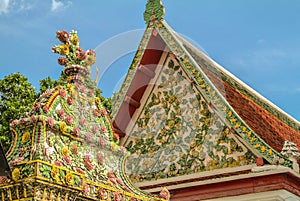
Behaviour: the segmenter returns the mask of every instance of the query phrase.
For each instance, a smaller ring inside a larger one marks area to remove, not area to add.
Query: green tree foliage
[[[102,91],[101,90],[97,88],[95,91],[96,92],[95,95],[97,97],[99,97],[103,105],[106,109],[109,115],[111,114],[112,104],[112,99],[110,98],[106,98],[101,95],[102,93]]]
[[[4,77],[4,79],[0,80],[0,140],[2,144],[5,152],[9,149],[11,143],[12,137],[9,125],[13,120],[18,119],[25,117],[30,110],[36,98],[47,90],[55,87],[59,85],[63,85],[67,83],[67,76],[62,73],[58,80],[53,80],[49,77],[39,81],[40,83],[40,89],[38,94],[34,87],[28,81],[28,79],[19,73],[15,73]],[[100,98],[102,102],[104,107],[106,107],[108,114],[110,114],[112,105],[111,98],[105,98],[101,95],[102,91],[99,89],[95,89],[96,91],[95,95]]]
[[[34,102],[37,97],[37,94],[34,87],[28,81],[28,79],[19,73],[15,73],[4,77],[4,79],[0,80],[0,115],[1,113],[0,120],[0,139],[2,144],[5,151],[7,151],[10,146],[12,136],[9,127],[10,122],[15,119],[19,119],[25,117],[30,110]]]

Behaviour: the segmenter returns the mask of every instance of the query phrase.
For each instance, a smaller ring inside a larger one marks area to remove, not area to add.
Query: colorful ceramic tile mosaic
[[[134,187],[129,180],[124,171],[124,160],[130,154],[125,148],[118,145],[119,137],[114,134],[108,115],[99,98],[95,97],[95,87],[90,78],[89,66],[95,62],[95,53],[91,50],[84,52],[78,45],[78,40],[77,32],[73,31],[69,34],[64,31],[59,31],[56,37],[63,43],[53,47],[53,51],[60,54],[59,63],[65,67],[64,72],[68,77],[68,84],[56,87],[47,91],[37,99],[29,115],[19,120],[14,120],[11,124],[11,129],[14,135],[14,142],[7,156],[10,165],[12,169],[12,179],[0,177],[0,196],[3,200],[53,200],[57,201],[64,200],[113,200],[117,201],[124,200],[165,200],[165,199],[149,195]],[[163,195],[168,191],[163,189]]]
[[[228,126],[225,125],[201,94],[194,83],[189,81],[188,77],[181,67],[177,60],[173,59],[169,56],[165,62],[167,64],[160,69],[160,74],[144,107],[127,141],[126,147],[134,154],[128,157],[126,164],[127,171],[131,173],[131,180],[138,182],[149,180],[155,180],[217,169],[246,165],[255,163],[256,157],[242,144],[237,139]]]

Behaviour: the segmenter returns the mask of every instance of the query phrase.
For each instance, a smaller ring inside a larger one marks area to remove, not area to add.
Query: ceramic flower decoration
[[[57,31],[56,34],[56,38],[62,43],[59,45],[54,45],[52,48],[52,52],[62,55],[58,59],[58,61],[59,65],[67,67],[67,66],[74,65],[80,65],[86,67],[88,67],[94,64],[96,60],[96,55],[94,51],[93,50],[89,50],[85,51],[79,46],[80,41],[77,34],[77,31],[72,30],[70,33],[65,32],[67,31],[61,30],[63,31]]]

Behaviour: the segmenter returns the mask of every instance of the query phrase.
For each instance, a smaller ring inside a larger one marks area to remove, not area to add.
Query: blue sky
[[[300,11],[300,0],[250,0],[163,0],[166,10],[165,19],[172,28],[179,33],[190,38],[202,48],[216,61],[229,71],[298,120],[300,119],[300,70]],[[85,49],[97,49],[97,65],[102,73],[99,85],[106,97],[110,96],[113,90],[126,72],[145,26],[143,16],[146,0],[113,0],[107,1],[91,0],[87,1],[73,0],[0,0],[0,40],[1,44],[0,77],[16,72],[20,72],[26,76],[32,84],[38,88],[38,81],[50,75],[52,79],[57,79],[62,69],[57,63],[57,56],[51,52],[51,47],[58,42],[55,37],[55,31],[63,29],[69,31],[73,29],[78,30],[81,41],[81,46]]]

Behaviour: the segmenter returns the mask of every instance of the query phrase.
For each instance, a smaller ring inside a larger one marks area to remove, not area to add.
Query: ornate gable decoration
[[[211,108],[213,108],[230,130],[240,137],[245,144],[249,147],[256,156],[264,158],[269,164],[278,164],[292,168],[293,162],[288,158],[277,151],[264,141],[250,126],[240,117],[214,85],[185,48],[171,29],[166,22],[162,21],[154,24],[146,29],[145,33],[131,65],[127,75],[118,95],[113,114],[115,120],[117,113],[132,82],[149,43],[151,37],[160,36],[167,46],[169,51],[174,54],[175,59],[185,72],[190,81],[200,93],[204,99],[208,101]],[[140,142],[132,142],[132,143],[126,145],[133,153],[135,150],[134,146]],[[152,175],[150,180],[157,176]],[[133,178],[137,181],[141,180],[138,178]],[[164,97],[162,93],[160,97]],[[137,172],[133,172],[135,175]]]
[[[195,83],[191,82],[189,78],[176,59],[172,58],[170,54],[165,61],[166,65],[161,67],[157,80],[152,91],[148,96],[149,97],[142,110],[128,138],[126,145],[127,149],[133,153],[126,161],[126,172],[130,172],[132,181],[139,182],[168,178],[230,167],[242,166],[255,163],[256,156],[244,145],[239,141],[229,127],[225,125],[223,121],[199,92]]]

